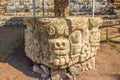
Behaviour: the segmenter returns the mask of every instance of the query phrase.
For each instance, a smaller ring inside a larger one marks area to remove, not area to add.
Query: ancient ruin
[[[55,13],[57,17],[30,18],[26,18],[25,21],[26,26],[27,24],[27,28],[25,31],[25,48],[26,56],[30,58],[34,63],[38,65],[37,68],[39,69],[35,71],[41,75],[41,79],[42,78],[46,80],[48,79],[53,80],[62,80],[68,78],[71,80],[75,80],[75,75],[79,74],[83,71],[88,70],[95,69],[95,56],[97,53],[98,48],[99,50],[100,40],[100,33],[99,26],[101,25],[102,21],[100,18],[89,17],[85,17],[73,16],[72,17],[68,16],[69,14],[69,4],[68,0],[54,0],[55,4]],[[36,65],[34,65],[33,68],[36,67]]]
[[[19,16],[15,14],[17,13],[18,15],[18,13],[22,15],[23,16],[25,15],[23,14],[28,14],[28,16],[31,11],[32,13],[32,0],[0,0],[0,14],[2,15],[9,16],[7,15],[17,16]],[[59,0],[60,3],[61,1],[65,3],[61,3],[64,4],[64,9],[67,10],[68,10],[68,7],[65,8],[66,5],[67,7],[68,3],[70,8],[70,13],[73,13],[77,11],[81,13],[79,14],[83,14],[88,13],[90,14],[92,9],[92,0],[68,0],[70,1],[64,0]],[[113,14],[114,10],[113,8],[119,8],[120,6],[120,0],[95,0],[95,13],[98,14]],[[56,2],[57,1],[53,2],[55,1],[53,0],[44,0],[44,9],[47,12],[53,12],[54,10],[53,11],[54,4],[55,2],[55,6],[56,6],[55,9],[59,9],[57,8],[61,5],[57,3]],[[41,10],[43,9],[42,4],[43,6],[42,1],[43,0],[35,0],[36,6],[36,12],[40,13],[44,10]],[[62,7],[61,10],[62,12]],[[57,12],[56,14],[58,14]],[[61,15],[63,15],[62,13]]]

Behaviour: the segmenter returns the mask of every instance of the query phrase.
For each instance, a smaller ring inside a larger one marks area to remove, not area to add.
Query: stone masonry
[[[48,11],[48,9],[52,11],[55,9],[53,7],[54,3],[57,5],[54,6],[58,5],[57,6],[58,8],[61,4],[56,3],[58,1],[63,2],[64,7],[67,6],[69,6],[70,8],[70,12],[78,12],[76,11],[82,12],[91,13],[92,7],[92,3],[91,5],[92,1],[91,3],[92,0],[77,0],[79,1],[75,0],[68,0],[70,1],[66,0],[55,0],[55,1],[55,3],[54,1],[54,0],[44,0],[45,1],[44,4],[44,10],[47,11]],[[18,12],[16,13],[21,12],[32,12],[32,0],[8,0],[7,9],[5,11],[6,13],[10,13],[14,12],[14,13]],[[95,0],[95,11],[96,13],[109,14],[107,13],[111,11],[111,9],[109,5],[107,0]],[[42,0],[35,0],[36,2],[36,11],[38,12],[42,12]],[[65,9],[68,13],[67,9],[68,10],[68,7],[66,7],[66,9]]]

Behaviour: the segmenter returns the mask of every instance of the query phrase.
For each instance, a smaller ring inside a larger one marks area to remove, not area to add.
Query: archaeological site
[[[120,0],[0,0],[0,80],[120,80],[120,40]]]

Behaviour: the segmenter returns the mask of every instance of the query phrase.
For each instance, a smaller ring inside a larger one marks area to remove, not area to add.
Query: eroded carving
[[[100,30],[98,29],[101,24],[102,26],[102,20],[99,18],[94,18],[96,19],[90,18],[89,22],[90,21],[89,31],[90,29],[90,38],[91,52],[91,56],[92,56],[96,55],[98,48],[99,50],[100,40]]]
[[[25,45],[26,55],[34,62],[38,64],[46,66],[43,69],[47,68],[51,70],[50,73],[53,76],[54,73],[59,79],[61,71],[58,71],[61,69],[66,72],[66,68],[72,74],[78,74],[82,71],[91,69],[95,69],[95,60],[94,56],[96,55],[98,48],[99,50],[100,38],[100,32],[98,28],[100,26],[101,22],[99,18],[84,18],[86,19],[80,17],[74,18],[76,17],[69,17],[65,18],[44,18],[36,19],[36,20],[32,22],[31,21],[33,20],[26,19],[27,22],[26,22],[28,26],[25,32]]]
[[[77,56],[79,56],[81,51],[82,41],[82,32],[79,30],[78,30],[74,31],[74,32],[70,34],[69,38],[71,43],[71,52],[72,54],[71,53],[72,57]]]

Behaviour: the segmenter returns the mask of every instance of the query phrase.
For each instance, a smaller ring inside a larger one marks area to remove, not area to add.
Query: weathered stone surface
[[[33,71],[40,74],[44,73],[42,70],[42,68],[41,70],[38,64],[34,64],[33,67]]]
[[[32,16],[32,15],[29,14],[31,13],[27,13],[27,15],[25,14],[22,13],[26,12],[30,12],[34,11],[32,9],[32,0],[1,0],[0,2],[1,6],[0,7],[0,12],[2,16],[3,14],[3,16],[7,14],[7,15],[18,16],[17,14],[20,14],[22,16],[28,16],[28,15]],[[79,14],[86,14],[90,13],[91,14],[92,7],[92,3],[91,1],[93,0],[69,0],[69,5],[65,2],[68,2],[68,0],[55,0],[56,2],[58,1],[62,1],[62,4],[56,4],[56,6],[57,8],[55,8],[55,11],[57,10],[57,14],[66,15],[68,15],[69,11],[68,12],[69,8],[64,9],[62,9],[66,7],[65,6],[69,6],[70,7],[70,12],[73,13],[74,13],[74,12],[78,14],[81,13]],[[95,0],[95,14],[120,14],[116,12],[117,8],[118,10],[120,6],[120,1],[118,0],[119,1],[113,0],[114,1],[110,0]],[[54,12],[54,0],[44,0],[44,8],[45,12],[49,12],[47,13],[48,15],[50,11],[51,12]],[[35,0],[36,5],[36,9],[35,10],[37,14],[38,12],[39,16],[43,16],[39,14],[43,11],[42,10],[43,6],[41,5],[43,5],[42,0]],[[63,8],[60,8],[61,10],[58,9],[58,7],[61,7]],[[112,8],[116,8],[116,10],[115,10]],[[61,12],[59,11],[63,11],[63,12]],[[66,10],[64,11],[62,10]],[[80,12],[78,13],[76,12],[78,12]],[[10,14],[11,13],[13,14]],[[64,14],[61,14],[62,13]]]
[[[19,18],[15,17],[17,18],[13,17],[0,17],[0,25],[8,25],[6,26],[10,25],[19,26],[23,26],[24,24],[24,18]]]
[[[70,73],[73,75],[77,75],[81,73],[82,69],[81,64],[77,63],[79,64],[75,64],[69,68]]]
[[[67,80],[65,79],[66,77],[66,69],[60,69],[62,70],[58,69],[60,70],[55,70],[51,69],[51,80]]]
[[[99,29],[98,29],[102,22],[103,21],[99,18],[92,18],[74,17],[70,17],[62,18],[59,17],[55,18],[42,18],[34,19],[30,18],[26,19],[25,20],[27,27],[27,28],[25,31],[25,46],[26,56],[28,56],[33,62],[41,65],[43,63],[42,67],[41,67],[45,75],[50,75],[45,73],[51,72],[50,73],[52,76],[53,74],[53,80],[57,79],[56,78],[61,79],[61,73],[65,71],[66,74],[68,70],[69,70],[72,75],[78,74],[82,71],[93,69],[95,69],[95,60],[94,56],[96,55],[98,48],[99,50],[100,40],[100,33]],[[46,66],[43,67],[43,65],[44,65]],[[50,70],[47,69],[49,68]]]

